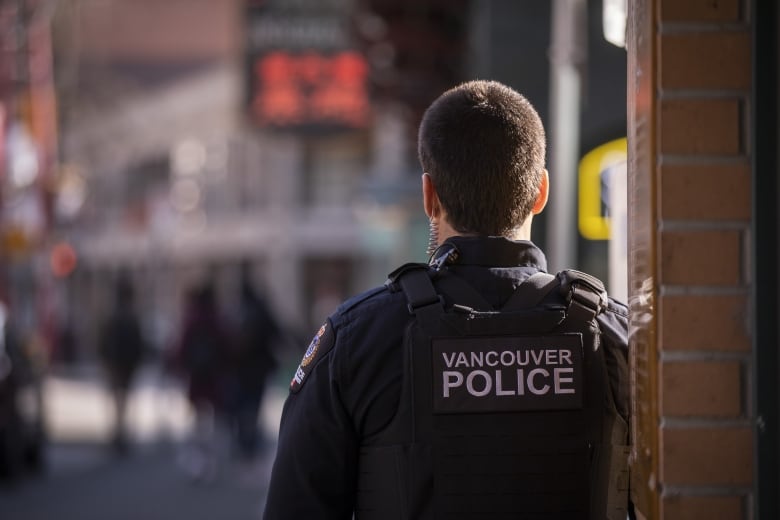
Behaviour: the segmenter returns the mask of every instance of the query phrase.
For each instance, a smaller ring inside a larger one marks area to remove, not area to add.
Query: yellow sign
[[[580,232],[585,238],[593,240],[605,240],[610,238],[610,224],[609,205],[611,180],[614,175],[624,175],[627,161],[627,138],[622,138],[605,143],[597,147],[586,154],[581,160],[579,166],[579,200],[578,223]]]

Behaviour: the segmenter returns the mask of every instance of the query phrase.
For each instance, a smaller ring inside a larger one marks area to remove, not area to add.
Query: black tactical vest
[[[540,273],[523,283],[499,312],[494,311],[468,284],[455,276],[423,264],[407,264],[390,275],[389,285],[404,290],[410,313],[416,316],[405,333],[403,382],[398,411],[384,432],[360,449],[356,519],[494,519],[626,519],[628,476],[628,427],[617,411],[611,394],[596,316],[606,306],[606,294],[600,281],[583,273],[565,270],[556,276]],[[446,307],[433,285],[456,304]]]

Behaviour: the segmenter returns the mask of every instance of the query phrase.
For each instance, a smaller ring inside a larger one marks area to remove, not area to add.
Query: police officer
[[[495,81],[470,81],[445,92],[427,109],[418,132],[424,208],[431,224],[430,265],[408,264],[392,273],[387,283],[344,302],[317,331],[293,377],[284,410],[265,511],[265,519],[500,518],[626,518],[628,418],[627,308],[607,297],[599,281],[580,272],[547,275],[545,256],[530,240],[531,218],[543,210],[548,196],[544,130],[537,112],[522,95]]]

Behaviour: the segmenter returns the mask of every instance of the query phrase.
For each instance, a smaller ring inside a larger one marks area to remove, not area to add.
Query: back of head
[[[431,177],[440,201],[447,214],[450,225],[458,232],[485,235],[507,236],[524,222],[530,213],[538,195],[545,155],[545,137],[543,125],[536,111],[525,97],[503,84],[492,81],[472,81],[460,85],[442,94],[425,112],[419,131],[418,142],[419,159],[423,168]]]

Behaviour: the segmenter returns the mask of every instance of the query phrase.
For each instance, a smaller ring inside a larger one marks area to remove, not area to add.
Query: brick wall
[[[651,236],[634,239],[652,245],[655,263],[652,276],[655,317],[654,374],[650,391],[639,397],[656,399],[655,419],[657,431],[644,437],[653,439],[657,456],[652,461],[652,504],[645,506],[645,516],[668,519],[751,518],[753,509],[752,352],[749,326],[751,181],[748,128],[751,108],[751,33],[746,5],[738,0],[649,0],[653,45],[651,116],[655,132],[645,145],[653,155],[650,172],[634,172],[634,176],[649,175],[654,199],[649,217],[654,222],[646,228]]]

